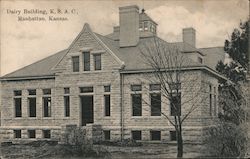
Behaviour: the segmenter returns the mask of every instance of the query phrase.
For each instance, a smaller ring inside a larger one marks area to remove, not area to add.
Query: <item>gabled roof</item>
[[[168,43],[156,36],[153,37],[141,38],[137,46],[135,47],[124,47],[120,48],[119,45],[119,41],[115,41],[112,39],[108,37],[100,35],[101,34],[95,34],[118,56],[122,61],[126,62],[125,63],[125,70],[131,70],[148,69],[149,67],[149,65],[147,65],[145,59],[142,54],[141,51],[146,46],[151,45],[154,41],[155,40],[158,42],[164,43],[166,46],[167,47],[174,47],[178,48],[179,51],[183,51],[184,47],[184,44],[182,43]],[[193,61],[187,57],[186,57],[184,62],[183,65],[188,66],[201,66],[201,64]],[[183,54],[183,56],[187,56],[184,54]],[[154,45],[151,46],[154,47]],[[190,48],[191,50],[191,45]],[[193,47],[192,50],[194,49]]]
[[[129,47],[119,48],[119,41],[112,39],[109,35],[105,36],[92,32],[88,25],[86,24],[83,30],[85,29],[89,30],[94,37],[98,40],[113,57],[122,65],[124,64],[123,70],[125,71],[138,70],[142,70],[149,69],[149,65],[147,65],[143,56],[141,52],[142,49],[145,49],[145,46],[152,45],[154,40],[158,42],[162,43],[167,47],[177,47],[179,51],[189,50],[190,51],[197,51],[204,50],[207,52],[211,51],[208,49],[197,49],[189,45],[182,42],[174,43],[169,43],[156,36],[141,38],[137,46],[135,47]],[[7,79],[25,77],[38,77],[51,75],[55,75],[55,67],[69,51],[70,47],[69,48],[61,51],[53,55],[43,59],[34,63],[2,77],[1,79]],[[206,66],[192,60],[184,53],[185,59],[183,63],[183,67],[189,67]],[[72,46],[75,41],[71,44]]]
[[[2,79],[9,78],[22,77],[26,77],[43,76],[54,75],[54,73],[52,70],[52,69],[57,63],[61,58],[63,56],[67,53],[67,49],[60,51],[55,54],[38,61],[22,68],[18,70],[8,74],[2,77]]]

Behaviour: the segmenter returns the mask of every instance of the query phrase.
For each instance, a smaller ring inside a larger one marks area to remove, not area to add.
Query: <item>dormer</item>
[[[142,11],[139,15],[139,25],[140,37],[148,37],[153,36],[157,34],[157,23],[154,21],[146,14],[144,9],[142,9]]]

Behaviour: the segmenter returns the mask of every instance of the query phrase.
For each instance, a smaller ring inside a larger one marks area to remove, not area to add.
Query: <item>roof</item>
[[[8,74],[2,77],[3,79],[6,78],[24,77],[44,76],[50,75],[54,75],[54,73],[52,70],[52,69],[57,63],[61,58],[62,57],[67,53],[67,49],[60,51],[55,54],[52,55],[36,62],[22,68],[18,70]]]
[[[142,50],[149,49],[146,47],[151,47],[153,50],[158,48],[154,45],[154,41],[168,47],[176,47],[180,51],[188,50],[191,51],[196,51],[205,50],[208,54],[211,49],[198,49],[188,44],[181,42],[173,43],[169,43],[156,36],[141,38],[137,46],[135,47],[129,47],[119,48],[119,42],[109,37],[111,35],[105,36],[92,32],[95,37],[99,40],[104,43],[105,47],[109,50],[116,56],[117,56],[120,61],[124,62],[124,71],[139,70],[143,70],[151,68],[146,62],[144,56],[143,58]],[[61,59],[67,54],[68,50],[69,49],[65,49],[53,55],[36,62],[4,76],[0,79],[7,79],[24,77],[26,78],[46,76],[51,75],[55,75],[54,67],[58,64]],[[181,54],[184,56],[182,66],[185,67],[202,66],[206,66],[190,59],[187,54]]]
[[[124,70],[131,70],[144,69],[148,69],[149,67],[146,60],[144,55],[142,53],[143,50],[147,49],[146,47],[148,46],[153,49],[156,49],[154,44],[153,46],[154,41],[161,43],[167,47],[176,47],[179,51],[183,51],[184,49],[184,43],[168,43],[165,41],[156,36],[153,37],[141,38],[137,46],[135,47],[128,47],[120,48],[119,45],[119,41],[115,41],[108,36],[108,37],[100,35],[101,34],[95,34],[118,56],[125,64],[125,66]],[[183,66],[199,66],[202,64],[193,61],[190,59],[184,54],[181,55],[186,56],[183,60]],[[190,50],[194,50],[195,49],[188,45]]]
[[[139,20],[142,21],[151,21],[155,23],[156,24],[157,24],[153,19],[152,21],[152,17],[151,19],[145,12],[143,12],[139,14]]]

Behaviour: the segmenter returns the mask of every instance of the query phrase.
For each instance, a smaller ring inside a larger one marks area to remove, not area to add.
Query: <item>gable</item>
[[[72,59],[74,57],[79,57],[79,61],[80,73],[83,69],[83,52],[90,52],[90,65],[91,71],[94,70],[94,55],[99,54],[101,55],[101,60],[102,70],[110,70],[121,67],[123,63],[99,38],[95,33],[93,33],[88,24],[85,24],[82,30],[69,47],[67,52],[65,55],[58,63],[53,69],[58,72],[71,73],[72,71],[73,66]]]

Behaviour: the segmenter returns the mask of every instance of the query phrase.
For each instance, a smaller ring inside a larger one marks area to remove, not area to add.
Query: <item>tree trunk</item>
[[[182,158],[183,156],[183,146],[182,131],[180,130],[178,131],[177,132],[177,158]]]

